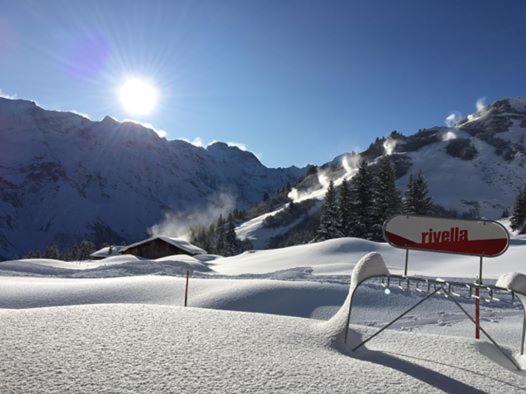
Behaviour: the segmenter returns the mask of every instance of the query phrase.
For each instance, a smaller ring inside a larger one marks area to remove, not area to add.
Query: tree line
[[[383,156],[378,164],[377,168],[371,168],[364,159],[361,163],[358,172],[350,181],[344,180],[340,186],[335,187],[333,181],[330,182],[321,210],[320,222],[317,234],[316,240],[323,240],[342,237],[357,237],[381,242],[383,238],[382,229],[383,223],[392,216],[401,213],[415,215],[428,215],[432,213],[433,205],[428,189],[427,181],[421,172],[410,175],[407,190],[402,197],[395,184],[396,176],[389,156]]]
[[[524,186],[519,192],[516,198],[512,215],[510,219],[510,226],[512,230],[517,232],[520,234],[526,234],[526,186]]]
[[[53,244],[42,250],[32,250],[21,258],[39,258],[54,259],[68,261],[73,261],[86,260],[90,259],[90,255],[96,251],[97,249],[96,245],[87,239],[73,245],[69,248],[60,248]]]
[[[237,236],[235,230],[236,224],[236,220],[245,218],[243,211],[233,211],[228,216],[226,220],[221,214],[215,223],[213,223],[208,226],[198,226],[191,229],[190,242],[212,254],[216,254],[224,256],[231,256],[236,255],[244,251],[252,249],[252,244],[248,239],[244,240],[240,240]]]

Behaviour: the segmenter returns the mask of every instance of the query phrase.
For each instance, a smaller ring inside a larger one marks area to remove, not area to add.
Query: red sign
[[[395,247],[406,249],[412,249],[459,254],[464,254],[488,257],[496,257],[505,252],[509,244],[509,235],[506,229],[498,222],[486,220],[466,220],[431,217],[399,215],[393,217],[384,224],[384,237],[388,243]]]

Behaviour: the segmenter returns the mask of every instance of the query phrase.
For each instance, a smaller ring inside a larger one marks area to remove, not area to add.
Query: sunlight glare
[[[142,116],[150,114],[155,108],[157,104],[159,94],[158,91],[154,85],[142,79],[136,78],[127,78],[118,90],[118,95],[125,111],[131,115],[137,115]]]

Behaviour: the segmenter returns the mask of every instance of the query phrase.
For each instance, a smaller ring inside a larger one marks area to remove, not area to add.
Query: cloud
[[[396,146],[397,142],[395,139],[389,137],[384,141],[383,146],[384,150],[386,155],[389,156],[392,154]]]
[[[454,126],[457,122],[461,120],[462,116],[458,111],[452,111],[445,119],[445,124],[449,127],[450,127]]]
[[[200,147],[205,147],[205,145],[201,137],[197,137],[192,140],[185,138],[179,138],[182,140],[195,146]]]
[[[452,131],[447,131],[446,133],[442,134],[442,140],[445,141],[449,141],[457,138],[457,135]]]
[[[186,213],[182,213],[170,212],[165,214],[165,218],[159,223],[147,229],[147,233],[152,236],[157,236],[162,235],[183,238],[189,240],[190,234],[192,227],[201,226],[207,226],[216,221],[219,215],[227,216],[235,207],[235,198],[229,194],[225,193],[217,193],[209,198],[206,208],[197,209]]]
[[[69,110],[65,112],[70,112],[90,120],[93,118],[90,115],[79,111],[73,110]]]
[[[246,151],[247,149],[247,148],[246,144],[238,142],[227,142],[227,145],[236,147],[243,151]]]
[[[486,99],[485,97],[481,97],[477,99],[476,103],[476,107],[477,111],[481,111],[485,109],[486,107]]]
[[[198,147],[205,147],[205,148],[213,144],[222,141],[213,140],[207,143],[205,143],[201,137],[195,137],[195,138],[191,140],[183,137],[184,138],[178,138],[180,139]],[[227,145],[231,147],[236,147],[241,150],[243,151],[247,151],[248,149],[246,144],[239,142],[229,141],[231,142],[226,142]],[[262,155],[259,153],[253,153],[257,156],[256,157],[260,158]]]
[[[15,99],[17,98],[16,94],[14,95],[10,95],[6,93],[1,89],[0,90],[0,97],[10,99]]]

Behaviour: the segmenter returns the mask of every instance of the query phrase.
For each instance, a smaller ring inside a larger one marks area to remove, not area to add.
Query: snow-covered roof
[[[104,258],[110,256],[119,255],[120,251],[126,248],[126,246],[118,245],[110,245],[112,246],[107,246],[102,248],[91,254],[90,253],[90,257],[99,258]],[[110,247],[112,248],[110,254]]]
[[[187,252],[194,255],[197,254],[204,254],[208,253],[205,250],[198,247],[183,239],[171,237],[163,236],[156,236],[145,240],[137,242],[127,246],[120,251],[125,252],[131,248],[150,242],[156,239],[159,239],[174,246]]]

